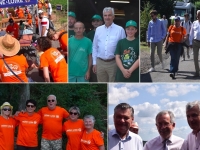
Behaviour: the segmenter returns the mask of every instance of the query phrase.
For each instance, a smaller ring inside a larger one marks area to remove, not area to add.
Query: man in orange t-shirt
[[[14,150],[14,138],[15,128],[17,124],[17,122],[11,117],[13,108],[13,106],[12,106],[7,102],[5,102],[1,107],[0,125],[0,150]]]
[[[101,133],[95,129],[94,128],[94,124],[95,120],[94,116],[90,115],[88,115],[84,117],[85,132],[84,130],[81,140],[81,150],[105,150],[104,143]]]
[[[39,123],[41,122],[41,116],[37,113],[34,112],[36,108],[36,101],[32,99],[26,101],[26,112],[24,113],[20,112],[19,114],[15,115],[14,119],[18,121],[19,122],[19,126],[17,140],[17,149],[27,149],[31,148],[31,150],[38,150],[38,135],[37,135]]]
[[[16,16],[19,18],[24,18],[24,11],[21,7],[20,9],[18,5],[16,12]]]
[[[55,95],[49,95],[47,98],[47,107],[44,107],[42,108],[37,112],[41,115],[42,119],[42,123],[43,127],[41,145],[41,150],[50,150],[48,149],[57,150],[61,150],[62,148],[62,125],[63,119],[65,119],[69,117],[69,114],[65,109],[55,105],[58,103]]]
[[[13,18],[10,18],[9,20],[9,24],[6,28],[6,32],[9,34],[10,34],[17,39],[19,38],[19,25],[18,24],[14,22]]]

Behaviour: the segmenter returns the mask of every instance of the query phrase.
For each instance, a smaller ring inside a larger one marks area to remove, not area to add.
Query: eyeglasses
[[[48,102],[54,102],[56,100],[48,100]]]
[[[79,114],[77,113],[70,112],[70,115],[74,114],[75,115]]]
[[[25,105],[28,107],[34,108],[36,106],[32,105]]]
[[[11,111],[11,109],[9,108],[3,108],[3,111]]]

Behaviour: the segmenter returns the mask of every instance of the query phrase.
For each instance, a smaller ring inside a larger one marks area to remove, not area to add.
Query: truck
[[[174,1],[174,16],[171,16],[170,19],[173,20],[175,16],[179,16],[182,22],[184,19],[184,14],[187,13],[188,13],[191,21],[194,22],[192,21],[196,20],[196,8],[194,4],[190,2],[188,1],[190,0],[186,0],[182,1]]]

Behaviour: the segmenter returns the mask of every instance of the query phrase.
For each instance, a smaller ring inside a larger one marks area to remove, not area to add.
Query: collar
[[[114,136],[117,137],[122,141],[126,141],[131,139],[131,135],[130,137],[131,132],[129,130],[128,133],[125,138],[126,139],[121,139],[121,138],[117,132],[115,128],[112,133],[113,138]]]
[[[160,143],[162,143],[166,140],[167,140],[167,143],[172,143],[173,140],[174,142],[174,138],[173,133],[168,139],[163,139],[160,135],[159,138]]]
[[[200,136],[200,130],[197,132],[197,137]],[[192,134],[196,136],[196,133],[195,135],[194,131],[192,131]]]
[[[113,23],[108,27],[104,24],[104,27],[107,28],[112,28],[114,25],[114,23]]]

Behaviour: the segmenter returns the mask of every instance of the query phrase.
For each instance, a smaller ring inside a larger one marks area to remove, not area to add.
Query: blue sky
[[[113,120],[114,107],[118,104],[124,102],[129,103],[133,107],[135,112],[134,115],[135,119],[134,120],[138,122],[139,126],[139,134],[144,141],[148,141],[153,138],[159,135],[155,125],[155,115],[162,110],[169,110],[173,112],[175,116],[176,120],[176,126],[174,130],[173,129],[173,134],[186,139],[187,135],[191,132],[191,130],[187,123],[185,111],[185,107],[188,102],[196,100],[200,100],[200,93],[199,95],[200,88],[200,84],[169,84],[171,83],[165,84],[135,84],[130,83],[126,84],[113,84],[109,84],[108,102],[109,106],[108,105],[109,125],[109,129],[114,129]]]

